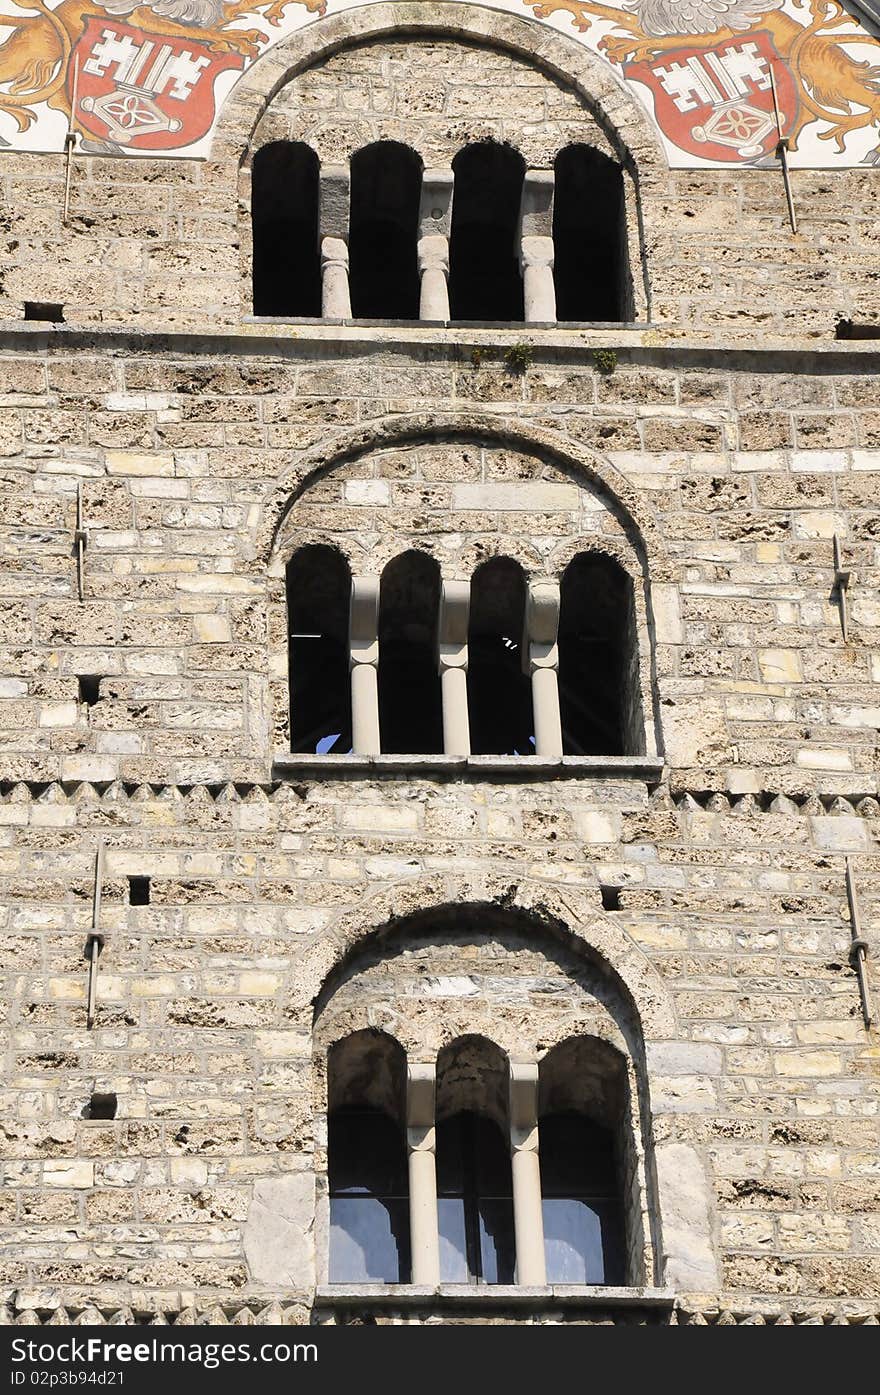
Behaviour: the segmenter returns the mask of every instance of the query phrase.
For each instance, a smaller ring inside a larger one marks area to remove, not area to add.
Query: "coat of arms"
[[[585,0],[545,0],[530,6],[540,18],[567,11],[577,29],[586,34],[596,25],[605,31],[595,46],[629,78],[646,88],[656,120],[668,142],[680,150],[714,162],[758,160],[772,153],[780,134],[788,138],[790,150],[797,151],[799,134],[809,125],[818,141],[831,142],[843,153],[849,133],[871,131],[875,140],[880,132],[880,66],[849,55],[838,30],[856,30],[844,38],[870,41],[838,0],[653,0],[631,0],[624,8]],[[770,78],[771,64],[777,88],[782,130],[777,130]],[[880,144],[864,157],[873,164],[880,160]],[[803,23],[790,11],[803,10]]]
[[[215,82],[224,71],[241,71],[271,43],[264,30],[232,27],[248,14],[279,27],[286,9],[297,3],[313,13],[324,13],[326,0],[161,0],[63,0],[53,9],[43,0],[10,0],[11,4],[33,12],[8,21],[13,31],[0,46],[0,113],[7,112],[22,132],[33,122],[41,103],[65,112],[92,150],[166,152],[191,145],[209,132],[215,118]]]

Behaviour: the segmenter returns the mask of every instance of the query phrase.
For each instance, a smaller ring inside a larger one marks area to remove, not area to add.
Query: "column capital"
[[[436,1067],[433,1063],[409,1063],[407,1068],[406,1118],[408,1147],[412,1150],[432,1150],[435,1145],[435,1109]]]
[[[554,245],[552,237],[546,236],[531,235],[522,237],[520,245],[520,259],[524,271],[534,268],[545,268],[552,269],[554,262]]]
[[[349,621],[350,663],[376,665],[378,661],[378,623],[380,582],[378,577],[370,576],[352,577]]]
[[[418,268],[421,275],[433,271],[442,273],[445,277],[449,271],[449,242],[447,236],[433,234],[420,237],[417,246]]]
[[[511,1060],[509,1082],[509,1108],[511,1145],[512,1149],[536,1151],[538,1147],[538,1094],[539,1072],[537,1062]]]
[[[349,265],[349,254],[347,242],[338,237],[323,236],[320,243],[320,254],[322,271],[329,266],[339,267],[347,273]]]
[[[444,580],[442,584],[438,633],[438,659],[440,671],[450,667],[467,668],[467,657],[470,593],[470,583],[466,581],[454,581]]]
[[[537,668],[556,668],[558,664],[558,630],[560,611],[560,586],[556,580],[538,580],[530,583],[527,597],[524,642],[522,648],[524,664],[528,666],[527,671],[532,672]]]

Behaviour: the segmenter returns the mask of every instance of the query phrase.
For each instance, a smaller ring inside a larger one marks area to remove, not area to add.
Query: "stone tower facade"
[[[855,92],[836,148],[812,135],[822,31],[779,3],[701,38],[658,30],[643,4],[638,35],[611,29],[603,5],[496,6],[406,0],[270,15],[258,4],[249,34],[134,12],[77,14],[75,81],[43,98],[35,127],[9,83],[20,52],[0,44],[2,220],[0,392],[4,558],[0,580],[0,919],[3,1073],[0,1295],[9,1321],[360,1321],[877,1322],[880,1311],[880,1056],[878,1052],[880,621],[880,183],[852,75],[877,40],[838,6],[854,48],[835,50],[837,92]],[[15,32],[34,64],[55,30],[38,17]],[[212,65],[214,108],[192,129],[186,104]]]

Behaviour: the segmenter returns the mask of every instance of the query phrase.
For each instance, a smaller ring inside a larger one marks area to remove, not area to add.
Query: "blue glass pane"
[[[545,1240],[545,1251],[548,1283],[602,1284],[606,1282],[600,1216],[597,1209],[585,1201],[574,1199],[544,1199],[542,1205]]]
[[[508,1198],[494,1200],[480,1199],[478,1204],[483,1282],[490,1283],[512,1284],[515,1280],[515,1250],[512,1203]]]
[[[465,1220],[465,1206],[462,1198],[442,1198],[438,1199],[438,1219],[441,1281],[449,1283],[467,1283],[469,1279],[467,1260]]]
[[[382,1199],[364,1196],[347,1196],[330,1198],[330,1239],[329,1282],[409,1282],[408,1232],[408,1203],[406,1199]]]

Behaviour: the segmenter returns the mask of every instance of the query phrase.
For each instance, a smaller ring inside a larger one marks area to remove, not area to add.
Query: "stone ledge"
[[[510,1308],[531,1311],[562,1308],[608,1309],[615,1308],[653,1309],[668,1312],[675,1306],[675,1295],[673,1290],[583,1285],[552,1285],[536,1287],[494,1284],[442,1284],[434,1288],[411,1285],[376,1284],[330,1284],[317,1287],[314,1308],[430,1309],[434,1311],[469,1308],[483,1311]]]
[[[467,757],[440,755],[381,755],[285,754],[274,757],[272,769],[273,778],[309,775],[328,775],[343,777],[348,774],[366,774],[373,778],[388,775],[449,775],[467,778],[510,776],[517,780],[570,778],[580,776],[620,776],[655,781],[661,777],[664,767],[662,759],[646,756],[591,757],[567,756],[552,758],[537,756],[474,755]]]
[[[410,352],[422,363],[426,349],[435,349],[438,360],[466,365],[461,348],[482,347],[497,354],[497,362],[485,366],[503,368],[503,349],[526,339],[535,351],[535,366],[560,364],[594,369],[596,349],[613,349],[620,366],[676,366],[701,369],[717,368],[749,372],[849,372],[863,374],[880,372],[880,350],[876,341],[839,341],[832,339],[766,339],[759,345],[732,338],[725,347],[717,333],[704,340],[670,328],[647,328],[643,325],[577,328],[536,328],[525,324],[459,328],[393,322],[368,326],[330,323],[244,322],[214,331],[186,331],[158,326],[140,329],[67,325],[50,326],[18,321],[0,321],[0,352],[54,353],[61,351],[155,354],[171,358],[188,356],[299,359],[344,355]]]

